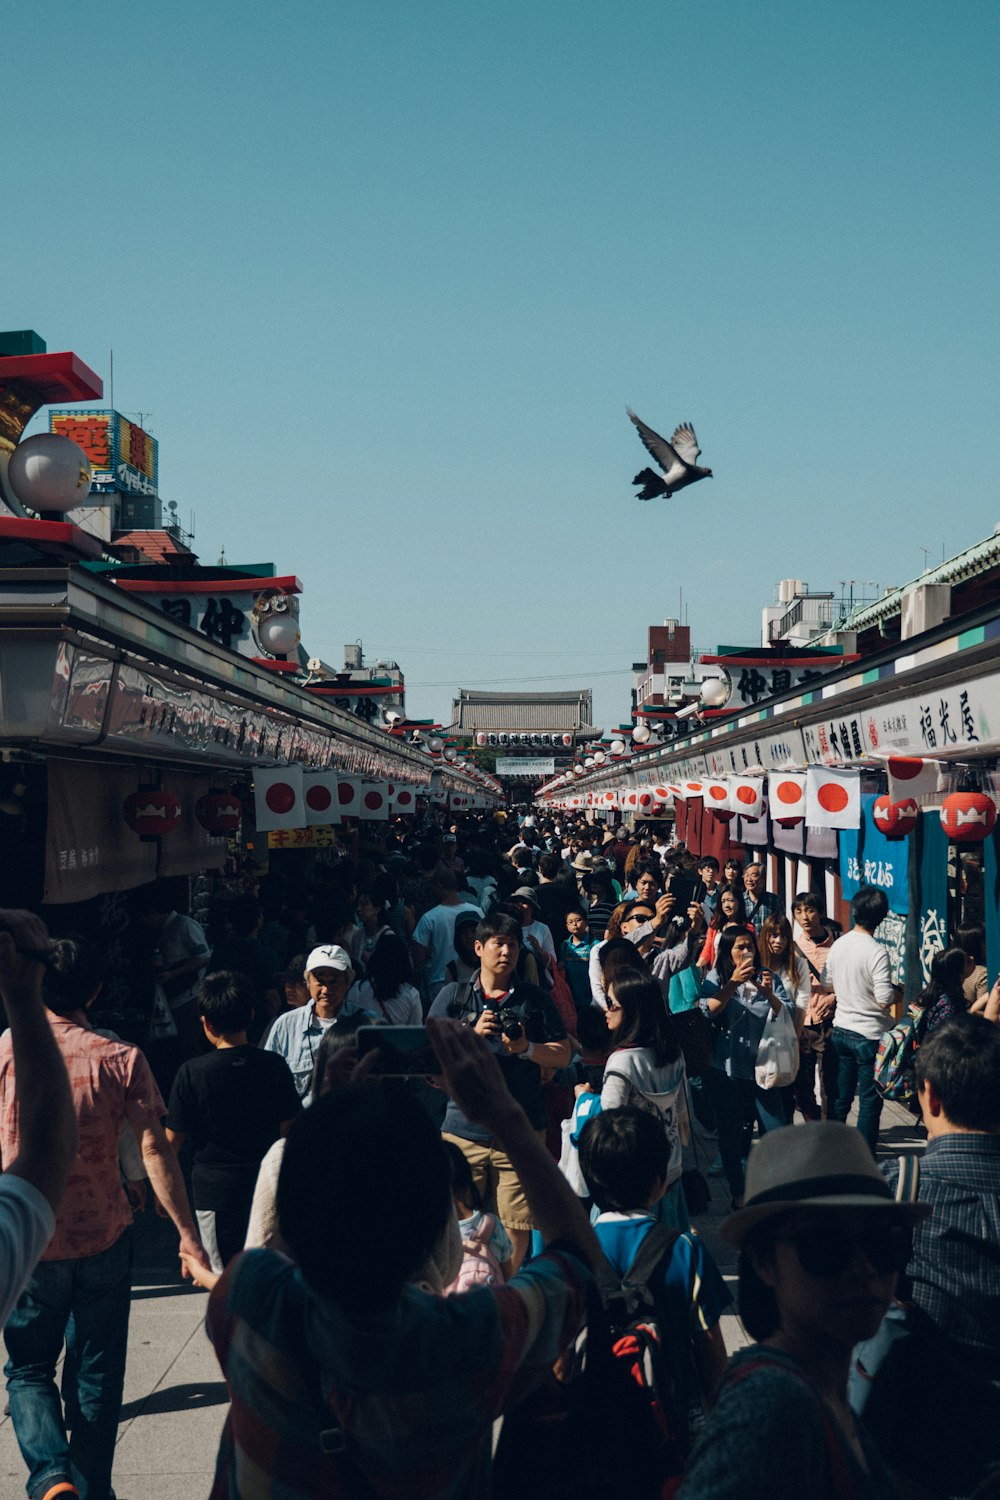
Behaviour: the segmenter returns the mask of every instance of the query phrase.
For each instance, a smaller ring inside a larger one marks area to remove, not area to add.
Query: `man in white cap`
[[[366,1013],[357,1006],[344,1003],[354,978],[350,956],[343,947],[332,943],[315,947],[306,959],[305,976],[310,999],[307,1004],[280,1016],[275,1020],[265,1043],[265,1049],[276,1053],[285,1059],[291,1070],[300,1099],[309,1093],[318,1045],[326,1031],[335,1027],[349,1031],[363,1023]]]

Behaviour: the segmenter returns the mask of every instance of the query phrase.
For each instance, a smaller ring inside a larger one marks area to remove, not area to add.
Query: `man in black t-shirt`
[[[170,1094],[167,1136],[178,1152],[189,1137],[193,1146],[192,1196],[203,1244],[217,1272],[243,1247],[259,1165],[271,1145],[288,1130],[301,1108],[291,1072],[284,1058],[248,1045],[246,1032],[255,1011],[252,986],[245,977],[227,970],[205,976],[197,1003],[204,1031],[213,1053],[187,1061],[178,1072]]]
[[[521,926],[514,918],[498,911],[481,921],[476,930],[475,950],[481,967],[469,983],[447,984],[438,992],[429,1015],[462,1020],[486,1039],[497,1056],[507,1086],[541,1136],[547,1121],[540,1070],[564,1068],[570,1060],[570,1042],[551,998],[537,987],[519,982],[515,972],[521,945]],[[527,1251],[534,1222],[524,1192],[505,1152],[483,1127],[466,1116],[453,1099],[448,1102],[442,1133],[464,1152],[484,1201],[496,1200],[498,1214],[512,1241],[515,1271]]]

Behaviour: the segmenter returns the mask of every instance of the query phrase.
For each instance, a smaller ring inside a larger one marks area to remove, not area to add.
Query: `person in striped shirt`
[[[589,1268],[600,1264],[600,1250],[584,1211],[504,1082],[497,1060],[474,1030],[453,1021],[430,1019],[427,1024],[449,1095],[503,1147],[518,1174],[547,1248],[505,1284],[440,1299],[410,1281],[432,1251],[442,1264],[460,1250],[446,1155],[429,1118],[410,1093],[390,1082],[354,1081],[317,1099],[290,1131],[278,1186],[277,1213],[294,1262],[271,1250],[247,1251],[232,1262],[210,1296],[207,1324],[232,1400],[220,1448],[211,1500],[484,1500],[489,1493],[492,1422],[542,1378],[581,1327]]]

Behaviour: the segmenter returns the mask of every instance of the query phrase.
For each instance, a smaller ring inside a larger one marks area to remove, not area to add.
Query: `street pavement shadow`
[[[153,1416],[226,1404],[229,1398],[226,1383],[222,1381],[211,1382],[190,1382],[159,1388],[150,1394],[123,1405],[120,1420],[124,1422],[136,1417]]]

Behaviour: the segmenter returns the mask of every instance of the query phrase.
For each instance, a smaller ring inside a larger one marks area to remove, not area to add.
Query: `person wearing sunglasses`
[[[897,1202],[856,1128],[826,1120],[765,1136],[749,1155],[745,1205],[722,1222],[721,1235],[739,1250],[739,1312],[746,1329],[757,1342],[731,1358],[716,1404],[688,1467],[678,1500],[773,1500],[777,1497],[808,1496],[812,1500],[882,1500],[897,1493],[890,1474],[862,1423],[852,1413],[846,1397],[853,1347],[877,1330],[911,1253],[912,1230],[931,1210],[921,1202]]]

